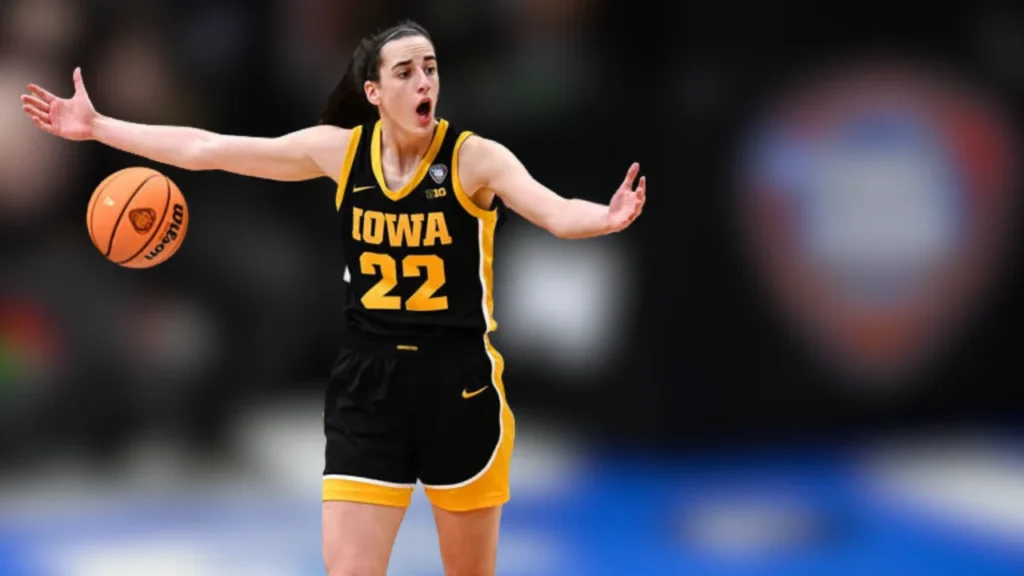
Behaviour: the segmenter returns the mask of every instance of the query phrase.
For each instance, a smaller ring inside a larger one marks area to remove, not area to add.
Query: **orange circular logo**
[[[155,211],[149,208],[133,209],[129,213],[129,219],[136,231],[140,233],[145,233],[151,230],[156,219]]]

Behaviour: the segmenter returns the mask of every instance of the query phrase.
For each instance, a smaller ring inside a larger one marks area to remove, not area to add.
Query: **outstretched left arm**
[[[609,204],[605,205],[578,199],[567,199],[557,194],[535,180],[513,153],[499,143],[477,136],[467,139],[460,151],[461,174],[460,178],[466,186],[468,194],[472,195],[482,190],[489,190],[500,197],[507,206],[534,224],[547,230],[559,238],[579,239],[605,235],[625,229],[639,216],[646,198],[646,179],[641,176],[635,190],[633,186],[639,172],[639,165],[635,163],[629,168],[625,179],[614,194]]]

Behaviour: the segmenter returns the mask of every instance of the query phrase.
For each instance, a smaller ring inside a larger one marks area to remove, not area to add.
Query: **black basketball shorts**
[[[504,361],[485,336],[473,340],[426,344],[364,343],[346,345],[335,363],[326,393],[324,428],[326,439],[326,459],[323,482],[323,501],[350,501],[407,508],[417,481],[423,484],[427,496],[436,507],[453,511],[465,511],[504,504],[509,498],[509,468],[515,433],[514,418],[507,404],[502,379]]]

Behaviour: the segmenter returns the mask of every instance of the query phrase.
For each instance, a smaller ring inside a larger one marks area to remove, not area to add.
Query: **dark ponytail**
[[[371,60],[376,60],[376,56],[373,52],[374,48],[367,39],[363,39],[354,51],[344,75],[329,97],[325,108],[320,117],[320,123],[346,128],[352,128],[375,121],[378,115],[377,108],[366,99],[363,86],[366,80],[366,72]]]
[[[422,26],[411,21],[407,21],[378,32],[361,40],[353,53],[345,73],[341,80],[330,95],[319,120],[320,124],[331,125],[349,129],[374,122],[378,119],[379,113],[376,107],[367,100],[364,90],[365,81],[379,81],[380,54],[381,48],[390,41],[411,36],[423,36],[429,40],[430,36]]]

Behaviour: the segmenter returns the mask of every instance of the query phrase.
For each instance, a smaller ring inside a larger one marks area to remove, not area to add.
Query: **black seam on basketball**
[[[165,221],[167,213],[170,211],[171,193],[171,183],[168,178],[164,177],[167,187],[167,198],[165,204],[165,208],[158,224],[149,238],[143,243],[141,248],[133,255],[129,258],[118,262],[118,264],[124,264],[133,260],[143,253],[156,236]]]
[[[121,221],[129,206],[132,201],[137,194],[145,185],[150,180],[157,176],[155,175],[150,175],[138,186],[125,203],[121,213],[113,226],[111,236],[109,240],[108,248],[104,255],[104,256],[109,258],[114,240]]]
[[[90,237],[94,245],[97,243],[93,228],[94,216],[95,212],[100,201],[99,197],[105,189],[111,185],[117,178],[112,178],[103,185],[104,186],[95,192],[94,197],[97,201],[92,204],[92,207],[88,215],[88,229]]]

